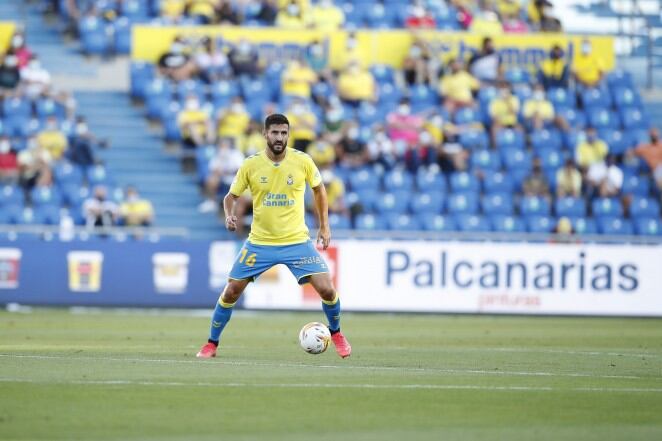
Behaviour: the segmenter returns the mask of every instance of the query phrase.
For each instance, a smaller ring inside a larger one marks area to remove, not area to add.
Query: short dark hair
[[[281,114],[271,114],[266,117],[265,122],[265,130],[268,130],[271,125],[285,124],[289,126],[290,125],[289,121],[285,115]]]

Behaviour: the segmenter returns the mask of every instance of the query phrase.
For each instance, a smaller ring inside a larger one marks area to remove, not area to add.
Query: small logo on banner
[[[0,289],[14,289],[18,287],[19,283],[19,272],[22,253],[20,249],[14,248],[0,248]]]
[[[103,257],[103,252],[93,251],[72,251],[67,253],[69,284],[69,290],[76,292],[98,292],[101,288]]]
[[[187,253],[155,253],[152,258],[153,268],[153,280],[156,291],[163,294],[180,294],[186,291],[188,284],[188,273],[190,257]]]

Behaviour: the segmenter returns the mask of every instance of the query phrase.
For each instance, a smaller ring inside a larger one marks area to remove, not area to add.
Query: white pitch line
[[[12,378],[0,378],[0,382],[9,383],[54,384],[77,385],[124,386],[193,387],[236,388],[281,388],[285,389],[316,388],[341,389],[379,389],[412,390],[416,389],[431,390],[470,390],[493,391],[575,392],[644,393],[662,393],[662,388],[611,388],[589,387],[562,388],[547,386],[493,386],[458,384],[454,385],[442,384],[398,384],[394,385],[363,383],[352,384],[330,383],[225,383],[197,382],[190,383],[180,382],[124,380],[59,380],[55,381]]]
[[[629,375],[598,375],[590,373],[563,373],[541,372],[460,369],[424,368],[379,366],[327,365],[319,365],[288,363],[277,363],[221,360],[183,360],[161,359],[102,357],[77,357],[58,355],[5,354],[0,354],[2,358],[42,359],[94,361],[133,362],[167,364],[195,364],[201,366],[214,365],[265,367],[288,368],[329,369],[342,369],[377,371],[391,371],[424,372],[447,374],[464,374],[510,376],[568,377],[573,378],[625,379],[650,379],[646,377]]]

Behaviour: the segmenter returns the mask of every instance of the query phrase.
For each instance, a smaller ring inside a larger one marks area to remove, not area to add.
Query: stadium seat
[[[555,209],[554,209],[556,216],[561,217],[561,216],[570,217],[582,217],[586,216],[586,206],[584,200],[580,198],[570,197],[562,197],[555,200]]]
[[[214,82],[211,87],[211,96],[214,107],[228,106],[232,99],[239,94],[239,84],[235,81],[223,79]]]
[[[579,217],[571,218],[571,221],[575,234],[597,234],[597,228],[595,220],[591,218]]]
[[[88,168],[86,174],[87,181],[90,186],[103,185],[113,185],[113,180],[109,172],[105,166],[100,164],[98,164]]]
[[[622,194],[633,194],[639,196],[647,196],[650,191],[650,179],[646,177],[639,176],[634,174],[624,176],[624,179],[622,189]]]
[[[565,158],[563,152],[557,149],[549,148],[540,148],[537,152],[538,157],[540,160],[541,166],[544,170],[549,171],[555,174],[557,169],[563,166]]]
[[[489,221],[484,216],[472,214],[460,214],[455,216],[455,220],[459,231],[468,232],[487,232],[491,231],[491,225]]]
[[[501,172],[497,172],[485,171],[483,174],[483,192],[488,193],[496,192],[511,193],[514,191],[514,183],[512,177],[508,174]]]
[[[611,110],[604,108],[600,108],[588,112],[589,124],[592,127],[598,130],[607,129],[615,129],[619,127],[619,122],[615,114]]]
[[[468,107],[464,107],[456,111],[452,121],[456,124],[461,125],[474,123],[481,122],[481,118],[479,112],[472,108]]]
[[[146,90],[149,84],[154,77],[154,71],[155,69],[153,64],[144,62],[132,62],[130,68],[130,79],[131,97],[139,99],[145,99]]]
[[[450,187],[453,192],[477,192],[480,190],[479,181],[477,177],[470,173],[465,171],[451,173],[450,178]]]
[[[481,202],[482,212],[487,215],[513,215],[513,204],[511,195],[507,193],[490,193],[482,196]]]
[[[341,215],[337,213],[329,213],[329,224],[332,230],[344,230],[351,229],[351,223],[350,219],[346,216]]]
[[[449,196],[447,206],[448,204],[448,213],[453,214],[474,214],[478,213],[478,197],[477,193],[467,192],[461,193],[454,193]]]
[[[609,235],[629,235],[633,234],[634,229],[630,220],[619,217],[602,217],[597,220],[598,226],[598,232],[602,234]]]
[[[599,88],[588,88],[581,92],[582,103],[585,109],[608,109],[611,105],[611,98],[607,92]]]
[[[400,213],[405,213],[409,204],[409,192],[405,191],[400,191],[398,192],[391,192],[381,193],[377,198],[375,208],[379,214]]]
[[[457,231],[457,226],[453,217],[451,216],[446,216],[438,214],[426,213],[422,213],[417,216],[424,230],[429,231],[448,232]]]
[[[630,217],[634,218],[647,217],[660,218],[660,205],[655,199],[643,196],[633,196],[629,209]]]
[[[522,84],[530,84],[530,77],[529,73],[525,69],[517,68],[510,68],[506,70],[504,77],[506,81],[513,85]]]
[[[347,193],[345,197],[345,201],[350,207],[354,205],[358,205],[363,212],[374,212],[378,198],[380,194],[377,190],[373,189],[362,189],[362,190]]]
[[[521,150],[524,149],[525,145],[524,135],[520,131],[508,128],[499,130],[496,134],[495,141],[496,149],[501,151],[507,149],[517,149]]]
[[[428,170],[421,168],[416,174],[416,185],[419,191],[433,191],[446,192],[447,184],[445,175],[437,171]]]
[[[357,191],[368,189],[373,190],[377,190],[380,184],[378,175],[371,169],[363,168],[349,176],[349,183],[352,190]]]
[[[586,114],[582,111],[572,108],[560,108],[555,112],[564,119],[572,128],[577,129],[585,129],[587,122]]]
[[[375,79],[376,83],[389,83],[393,84],[395,81],[395,73],[393,67],[383,64],[375,64],[370,67],[370,71]]]
[[[468,149],[477,150],[486,150],[489,146],[489,139],[487,133],[481,129],[477,129],[469,128],[469,129],[461,131],[458,138],[459,143],[464,147]]]
[[[637,235],[652,236],[658,236],[662,235],[662,222],[659,217],[652,217],[648,218],[639,218],[634,220],[634,229]]]
[[[490,217],[490,221],[492,225],[492,230],[499,232],[522,232],[526,231],[525,224],[519,216],[505,215],[494,215]]]
[[[560,132],[555,129],[543,129],[532,131],[530,135],[531,146],[536,152],[544,149],[559,150],[562,148],[562,138]]]
[[[609,150],[609,154],[620,155],[624,153],[629,149],[632,142],[628,136],[626,132],[623,132],[617,129],[609,128],[599,130],[598,137],[607,143]]]
[[[632,77],[630,73],[620,69],[615,69],[607,74],[607,82],[610,88],[615,89],[621,87],[634,88],[634,83]]]
[[[402,96],[401,92],[394,84],[390,83],[378,83],[378,91],[379,101],[380,105],[385,105],[389,107],[393,107],[397,105]]]
[[[418,217],[406,214],[399,213],[391,213],[386,216],[386,220],[387,226],[390,230],[399,231],[418,231],[422,228]]]
[[[531,170],[533,162],[532,154],[530,152],[526,151],[516,148],[506,148],[501,151],[503,162],[505,166],[509,171],[516,170],[522,170],[527,171]]]
[[[422,193],[416,193],[411,199],[409,207],[412,213],[426,213],[439,214],[443,211],[444,205],[444,198],[440,192],[424,192]]]
[[[474,151],[471,156],[470,163],[471,161],[471,168],[474,170],[491,170],[496,171],[501,168],[501,160],[499,156],[496,152],[492,150],[482,149],[483,150]]]
[[[550,205],[548,200],[544,198],[536,196],[525,196],[520,199],[519,208],[520,213],[524,216],[548,216],[550,213]]]
[[[568,108],[575,109],[577,106],[576,98],[574,94],[570,93],[568,89],[560,88],[552,88],[547,91],[547,98],[553,105],[555,109],[564,108]]]
[[[4,207],[12,205],[23,205],[24,201],[24,194],[22,188],[18,186],[14,185],[5,185],[0,188],[0,207]]]
[[[54,205],[59,207],[62,203],[62,196],[60,192],[57,187],[45,186],[35,186],[30,193],[30,199],[32,203],[35,207],[47,205]]]
[[[593,216],[600,217],[623,217],[623,207],[621,203],[618,199],[612,198],[597,198],[592,201],[592,210]]]
[[[528,231],[532,233],[551,233],[555,226],[553,218],[548,216],[540,215],[535,215],[531,216],[527,216],[525,219]]]
[[[627,130],[644,129],[648,129],[650,124],[648,120],[641,110],[637,108],[625,108],[620,110],[620,112],[622,123],[623,128]]]
[[[638,93],[634,89],[627,87],[618,87],[612,90],[613,100],[617,109],[631,107],[641,108],[642,104],[641,99]]]
[[[382,122],[384,120],[385,116],[381,109],[371,103],[367,102],[362,102],[357,112],[358,121],[361,126],[365,127],[369,127],[376,123]]]
[[[386,229],[386,222],[383,217],[372,214],[367,214],[363,213],[356,216],[355,223],[355,229],[360,230],[382,230]]]
[[[33,220],[35,224],[48,225],[59,225],[60,221],[60,207],[55,205],[41,205],[34,207],[33,213]]]

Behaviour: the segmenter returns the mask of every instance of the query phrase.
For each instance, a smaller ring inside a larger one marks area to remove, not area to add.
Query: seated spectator
[[[406,148],[405,144],[394,142],[387,134],[383,125],[379,125],[374,128],[373,134],[367,144],[368,160],[374,164],[380,164],[387,170],[391,170],[400,162]]]
[[[188,50],[186,43],[182,37],[176,37],[168,51],[160,56],[157,63],[160,73],[167,78],[177,81],[183,81],[192,78],[197,69],[197,67],[187,52]]]
[[[497,132],[504,128],[510,128],[522,130],[518,123],[518,115],[520,108],[519,98],[512,93],[509,83],[502,83],[499,88],[499,94],[491,102],[489,106],[489,114],[492,121],[491,129],[491,133],[493,144],[496,137]]]
[[[189,149],[194,149],[199,146],[207,143],[211,133],[211,125],[210,118],[207,112],[201,109],[198,98],[194,95],[190,95],[186,98],[184,107],[179,113],[177,117],[177,121],[182,138],[184,148]]]
[[[578,240],[572,238],[575,233],[571,220],[565,216],[561,216],[558,220],[552,232],[557,236],[550,241],[553,243],[567,243],[578,242]]]
[[[210,38],[205,37],[202,43],[198,48],[194,57],[197,72],[201,79],[207,83],[211,83],[229,68],[229,60],[227,55],[217,47],[215,48]]]
[[[463,107],[474,106],[474,100],[473,94],[480,86],[479,81],[463,69],[462,63],[456,59],[450,60],[450,72],[444,75],[439,82],[439,92],[444,100],[444,106],[452,117],[455,111]]]
[[[245,135],[238,146],[243,155],[247,157],[256,153],[264,149],[265,145],[265,141],[261,124],[257,121],[251,120],[246,130]]]
[[[93,147],[97,145],[107,146],[105,142],[99,142],[89,130],[84,117],[78,117],[74,128],[74,132],[69,141],[69,147],[66,155],[72,163],[84,167],[89,167],[97,162]]]
[[[216,22],[220,24],[228,25],[240,25],[242,20],[238,13],[234,10],[233,2],[229,0],[219,0],[219,4],[216,15],[217,19]]]
[[[444,142],[441,146],[439,153],[439,166],[445,173],[456,171],[465,171],[468,169],[468,165],[471,154],[469,150],[464,148],[459,142]]]
[[[286,115],[290,123],[290,133],[289,144],[295,149],[301,151],[305,151],[310,143],[316,138],[317,126],[317,118],[305,101],[300,99],[296,99],[286,113]]]
[[[503,27],[504,32],[511,33],[520,33],[527,32],[528,28],[525,22],[520,18],[521,14],[521,5],[519,0],[498,0],[496,3],[497,11]]]
[[[183,11],[186,16],[193,18],[200,24],[212,24],[216,22],[216,17],[218,10],[218,3],[214,0],[187,0]]]
[[[495,50],[492,38],[486,36],[483,40],[481,49],[472,55],[468,62],[468,69],[471,75],[485,84],[495,84],[501,77],[503,73],[502,66],[502,61],[500,56]]]
[[[404,83],[408,86],[412,86],[418,84],[431,84],[435,77],[431,63],[431,55],[429,49],[423,40],[416,40],[409,49],[408,53],[403,62],[402,71],[404,78]]]
[[[606,161],[598,161],[590,165],[587,173],[588,191],[590,196],[598,195],[601,197],[613,197],[619,195],[622,187],[624,178],[622,170],[616,164],[616,160],[614,155],[608,155]]]
[[[600,56],[592,51],[592,45],[589,39],[584,39],[581,44],[581,50],[573,62],[573,72],[575,79],[579,85],[588,88],[598,87],[601,83],[605,72],[604,62]]]
[[[127,226],[149,226],[153,224],[154,218],[154,210],[150,201],[146,199],[141,198],[136,188],[131,186],[126,189],[124,202],[119,206],[120,224]]]
[[[19,183],[26,191],[30,191],[34,186],[37,180],[40,175],[50,173],[50,168],[53,161],[51,154],[46,150],[40,147],[35,137],[29,137],[26,142],[26,148],[19,152],[17,158],[19,169]]]
[[[309,26],[315,29],[323,31],[334,31],[342,28],[345,18],[343,11],[339,7],[335,6],[332,0],[319,0],[317,4],[311,9],[308,15]]]
[[[412,173],[416,173],[421,167],[428,167],[438,162],[438,154],[439,148],[435,143],[434,139],[428,131],[423,130],[418,138],[418,142],[415,144],[410,144],[404,154],[404,160],[406,168]]]
[[[639,145],[629,153],[640,157],[644,159],[650,169],[658,189],[662,191],[662,140],[660,139],[659,132],[655,127],[650,130],[650,143],[645,143]]]
[[[321,171],[322,182],[324,183],[327,195],[328,207],[329,213],[336,213],[345,216],[349,216],[349,210],[344,201],[345,191],[345,187],[343,181],[335,175],[331,169],[327,168]]]
[[[12,37],[10,41],[10,45],[9,52],[13,53],[17,57],[18,61],[18,66],[20,70],[27,66],[30,61],[33,57],[33,53],[28,47],[25,41],[25,34],[21,31],[16,31]]]
[[[258,20],[268,26],[273,26],[275,22],[278,13],[278,9],[276,0],[259,0],[259,4],[260,8],[259,11],[255,17]]]
[[[290,62],[281,77],[281,95],[298,97],[305,99],[309,99],[311,95],[311,86],[318,81],[317,75],[304,60],[296,59]]]
[[[530,0],[527,11],[529,20],[534,30],[546,32],[559,32],[562,30],[560,21],[554,16],[553,5],[549,0]]]
[[[213,212],[218,210],[217,194],[227,194],[236,173],[244,159],[244,155],[234,145],[232,139],[226,138],[221,138],[218,143],[215,156],[210,160],[207,179],[204,184],[204,192],[206,199],[202,202],[198,208],[201,213]]]
[[[328,61],[328,54],[323,43],[318,40],[316,40],[308,45],[305,56],[305,62],[316,75],[325,81],[329,82],[332,78],[332,73],[329,68]]]
[[[539,130],[553,123],[562,130],[566,131],[569,130],[569,126],[563,117],[559,115],[555,115],[555,111],[552,104],[545,96],[545,90],[541,84],[536,84],[534,88],[533,92],[530,98],[524,103],[523,114],[524,119],[527,126]]]
[[[304,13],[304,11],[296,0],[291,0],[291,2],[284,8],[279,11],[276,17],[275,26],[290,29],[303,29],[307,27],[307,22],[308,18]]]
[[[53,116],[49,116],[46,121],[45,128],[37,134],[37,142],[41,148],[49,152],[52,158],[57,161],[63,156],[68,147],[68,142],[67,138],[60,128],[59,126],[57,117]]]
[[[252,44],[248,41],[244,39],[240,39],[238,45],[231,49],[228,55],[229,61],[235,76],[239,76],[243,75],[254,76],[260,73],[261,69],[258,53]]]
[[[349,32],[346,37],[345,46],[340,55],[342,62],[341,60],[340,66],[342,66],[342,70],[346,69],[351,63],[356,63],[362,67],[367,67],[367,60],[363,56],[359,47],[358,37],[356,32]]]
[[[348,122],[343,118],[344,114],[344,110],[340,99],[335,95],[329,98],[329,102],[325,109],[323,127],[323,131],[331,144],[337,144],[344,135],[345,128]]]
[[[343,136],[336,147],[336,155],[340,164],[349,167],[359,167],[366,164],[369,159],[365,143],[360,138],[360,129],[358,125],[355,121],[349,121]]]
[[[18,65],[18,59],[14,53],[7,52],[2,59],[2,63],[0,66],[0,94],[4,90],[11,90],[16,88],[20,81],[21,76]]]
[[[606,143],[598,138],[596,128],[588,128],[586,131],[586,136],[584,140],[579,143],[576,149],[576,161],[579,166],[584,169],[588,169],[593,164],[603,161],[606,157],[608,153],[608,147]]]
[[[318,168],[329,168],[335,163],[336,157],[336,152],[332,144],[328,140],[326,136],[325,136],[309,144],[305,152],[313,159]]]
[[[0,138],[0,184],[13,184],[18,182],[18,177],[19,173],[17,155],[16,151],[13,148],[9,137],[3,134]]]
[[[396,110],[387,115],[388,131],[389,137],[395,142],[402,141],[411,146],[417,144],[419,140],[419,133],[423,126],[425,121],[423,117],[411,114],[411,108],[408,98],[402,98]]]
[[[558,88],[567,89],[569,86],[569,67],[567,62],[565,61],[563,49],[558,45],[554,45],[551,50],[548,58],[542,62],[537,73],[538,82],[542,84],[546,90],[553,88]]]
[[[531,174],[523,181],[523,192],[525,196],[535,196],[550,199],[550,194],[549,185],[541,166],[540,162],[537,158],[534,162]]]
[[[85,220],[85,223],[88,228],[95,227],[111,227],[117,224],[119,213],[119,208],[115,202],[107,199],[107,191],[105,187],[97,186],[94,190],[93,196],[84,201],[82,207],[82,213]]]
[[[434,29],[436,26],[436,22],[432,14],[428,11],[422,3],[414,4],[410,9],[410,13],[405,20],[405,27],[411,29]]]
[[[474,14],[469,30],[471,32],[478,35],[488,35],[493,36],[503,34],[503,27],[496,13],[489,9],[481,9],[478,14]]]
[[[49,72],[41,66],[41,64],[37,56],[33,54],[27,66],[20,70],[21,80],[21,86],[22,86],[26,96],[31,99],[35,99],[44,93],[47,92],[51,85],[51,77]]]
[[[357,62],[351,62],[346,69],[342,71],[338,79],[338,94],[343,101],[357,108],[362,101],[376,101],[376,89],[374,77],[368,70],[362,69]]]
[[[473,20],[473,14],[471,10],[470,5],[464,0],[450,0],[450,2],[457,10],[457,20],[463,30],[469,29]]]
[[[240,146],[244,134],[248,128],[251,118],[246,109],[243,100],[239,95],[232,99],[230,106],[221,110],[217,115],[217,138],[231,138],[236,146]]]
[[[582,175],[575,165],[574,161],[570,158],[565,161],[564,166],[558,169],[556,173],[556,193],[557,197],[581,197],[582,181]]]

